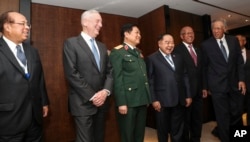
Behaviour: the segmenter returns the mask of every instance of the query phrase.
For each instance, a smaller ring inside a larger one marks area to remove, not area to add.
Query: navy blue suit
[[[168,133],[170,130],[171,138],[172,142],[180,141],[183,129],[184,123],[184,118],[183,120],[184,115],[185,105],[186,104],[185,100],[187,97],[191,97],[189,86],[188,77],[186,73],[185,63],[181,56],[177,54],[171,54],[175,66],[175,70],[172,68],[160,51],[157,51],[148,57],[146,61],[149,81],[150,89],[150,94],[151,92],[153,102],[159,101],[161,105],[161,111],[156,113],[156,118],[157,130],[158,138],[159,142],[166,142],[167,140]]]
[[[225,59],[215,38],[211,37],[202,43],[203,57],[203,84],[204,89],[207,89],[211,91],[213,104],[214,106],[216,118],[218,125],[219,135],[222,142],[229,142],[229,125],[238,125],[242,124],[241,120],[242,110],[238,109],[242,103],[241,102],[243,97],[238,89],[238,81],[244,81],[244,64],[238,40],[234,36],[224,35],[228,46],[229,52],[228,63]]]

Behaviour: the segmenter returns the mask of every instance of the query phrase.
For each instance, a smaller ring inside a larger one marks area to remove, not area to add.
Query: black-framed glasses
[[[8,22],[12,24],[17,24],[24,27],[25,26],[29,26],[27,27],[31,28],[31,24],[30,24],[26,22],[19,22],[21,23],[13,22]]]

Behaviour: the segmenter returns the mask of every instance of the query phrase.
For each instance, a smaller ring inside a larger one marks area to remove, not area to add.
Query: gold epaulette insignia
[[[116,49],[120,49],[124,46],[121,44],[115,47],[113,48]]]

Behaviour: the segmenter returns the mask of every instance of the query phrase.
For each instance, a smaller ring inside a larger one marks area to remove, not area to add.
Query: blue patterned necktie
[[[21,49],[21,47],[22,46],[18,45],[15,47],[17,48],[17,52],[16,55],[23,65],[26,66],[26,57],[24,53]]]
[[[220,40],[220,48],[224,57],[227,62],[228,60],[228,59],[225,47],[223,44],[223,42],[224,41]]]
[[[169,60],[170,65],[173,69],[174,71],[175,69],[175,67],[173,61],[171,57],[171,55],[167,55],[165,56],[167,60],[168,62]]]
[[[100,57],[98,53],[97,49],[94,42],[95,40],[94,39],[90,39],[91,43],[91,49],[94,56],[96,62],[99,70],[100,70]]]

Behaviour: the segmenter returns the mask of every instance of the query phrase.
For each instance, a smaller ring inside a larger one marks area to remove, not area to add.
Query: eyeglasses
[[[29,26],[27,27],[31,28],[31,24],[30,24],[26,22],[20,23],[12,22],[8,22],[12,24],[17,24],[24,27],[25,26]]]

